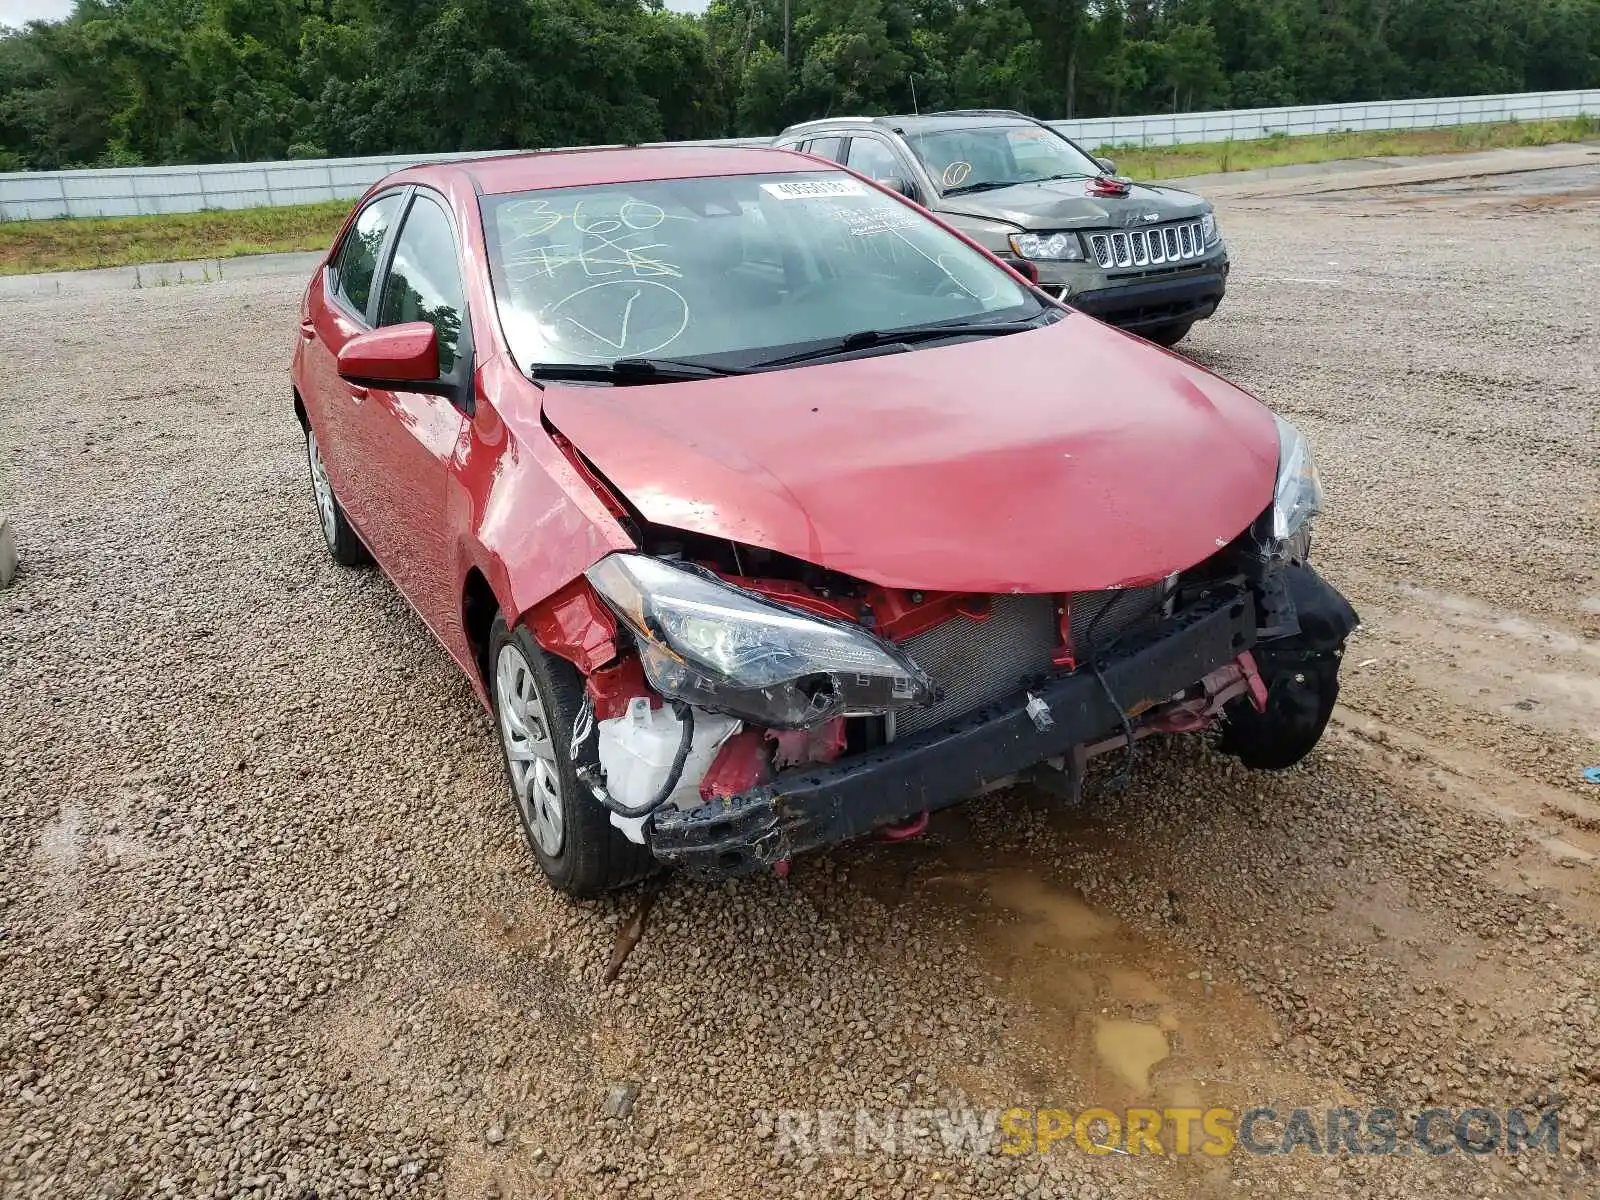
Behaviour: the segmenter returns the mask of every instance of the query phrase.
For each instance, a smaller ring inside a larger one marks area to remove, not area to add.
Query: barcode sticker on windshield
[[[801,180],[761,184],[762,190],[779,199],[819,198],[847,196],[858,196],[866,194],[866,188],[860,181],[849,179],[834,180]]]

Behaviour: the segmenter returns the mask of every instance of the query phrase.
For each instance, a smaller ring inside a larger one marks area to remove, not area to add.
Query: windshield
[[[940,322],[1004,321],[1035,316],[1043,307],[1009,272],[901,202],[839,171],[648,181],[487,196],[481,200],[498,308],[513,353],[524,372],[534,364],[600,364],[647,356],[751,363],[784,348]]]
[[[906,140],[945,195],[1052,178],[1101,175],[1101,166],[1067,140],[1046,127],[1030,124],[956,129],[908,135]]]

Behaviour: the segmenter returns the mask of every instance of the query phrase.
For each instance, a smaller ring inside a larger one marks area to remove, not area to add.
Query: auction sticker
[[[822,198],[866,195],[866,188],[860,181],[849,179],[836,180],[805,180],[760,184],[763,191],[779,199],[793,199]]]

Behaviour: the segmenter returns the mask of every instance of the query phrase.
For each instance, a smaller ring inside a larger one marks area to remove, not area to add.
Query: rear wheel
[[[608,813],[577,777],[571,747],[572,729],[582,703],[582,680],[570,663],[543,652],[524,628],[510,629],[498,614],[490,633],[488,681],[514,804],[529,846],[554,887],[577,897],[594,896],[632,883],[658,868],[646,847],[631,843],[610,822]],[[585,762],[595,761],[592,739],[579,752]]]
[[[330,556],[341,565],[354,567],[369,565],[372,561],[370,554],[348,521],[333,491],[314,431],[307,425],[305,432],[307,459],[320,524]]]
[[[1168,348],[1174,346],[1179,342],[1190,332],[1193,322],[1180,322],[1171,324],[1159,326],[1147,332],[1145,336],[1150,340]]]

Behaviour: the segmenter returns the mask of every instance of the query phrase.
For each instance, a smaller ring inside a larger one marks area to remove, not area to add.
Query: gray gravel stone
[[[630,1116],[640,1091],[639,1083],[631,1081],[611,1085],[607,1091],[604,1104],[604,1115],[615,1120],[624,1120]]]
[[[1593,761],[1592,650],[1600,631],[1595,460],[1600,368],[1592,290],[1600,227],[1577,188],[1571,196],[1448,191],[1231,201],[1220,212],[1236,263],[1226,306],[1183,344],[1186,354],[1260,394],[1312,438],[1328,495],[1315,554],[1362,610],[1335,727],[1311,761],[1282,775],[1251,775],[1193,741],[1143,744],[1132,784],[1073,810],[1026,790],[998,792],[942,816],[920,842],[854,846],[798,861],[788,881],[752,877],[718,888],[670,880],[621,979],[601,980],[616,932],[636,898],[572,904],[545,887],[514,824],[490,723],[434,639],[382,578],[329,565],[317,531],[285,374],[302,277],[238,275],[204,286],[1,297],[0,466],[28,559],[0,609],[0,1196],[833,1196],[1056,1197],[1589,1195],[1600,1150],[1600,1001],[1595,801],[1574,780]],[[1340,1158],[1087,1156],[1069,1142],[1044,1155],[855,1153],[855,1110],[1278,1103],[1493,1107],[1560,1096],[1561,1155]],[[846,1154],[793,1144],[790,1119],[847,1114]],[[629,1120],[605,1120],[606,1085],[637,1082]],[[53,403],[34,404],[27,380],[51,379]],[[491,1147],[484,1133],[507,1116],[516,1134]]]

